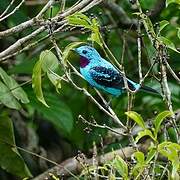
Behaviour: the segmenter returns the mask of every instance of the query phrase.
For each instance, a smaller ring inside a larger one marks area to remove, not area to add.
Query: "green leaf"
[[[180,0],[166,0],[166,8],[169,4],[174,3],[179,4],[180,6]]]
[[[153,148],[149,150],[147,154],[146,160],[146,164],[149,164],[156,154],[157,152],[157,150]]]
[[[20,85],[12,78],[0,67],[0,76],[1,78],[4,82],[8,88],[11,92],[14,97],[18,100],[19,100],[23,103],[29,103],[29,100],[26,94]]]
[[[83,27],[87,29],[91,30],[91,34],[89,40],[90,40],[97,43],[98,44],[99,44],[102,48],[103,44],[100,37],[101,36],[99,30],[99,24],[96,18],[90,19],[85,15],[81,13],[76,13],[72,15],[67,18],[69,24],[73,26]]]
[[[47,73],[47,75],[49,79],[56,88],[56,91],[59,93],[58,89],[62,88],[61,87],[61,79],[59,75],[54,72],[55,71],[56,71],[59,65],[59,63],[57,57],[51,52],[52,51],[46,50],[42,52],[40,56],[40,61],[42,61],[42,70]]]
[[[136,159],[137,159],[137,163],[136,164],[131,171],[131,175],[132,173],[134,177],[136,177],[143,172],[146,165],[145,162],[144,154],[142,152],[138,151],[133,154]]]
[[[50,70],[47,72],[47,75],[49,79],[56,88],[56,90],[59,94],[59,89],[61,89],[61,77],[57,74],[54,72]]]
[[[6,171],[22,178],[28,177],[32,177],[32,176],[26,165],[24,161],[18,152],[16,147],[15,144],[15,140],[14,136],[13,125],[10,119],[5,115],[1,115],[0,118],[0,165],[2,169],[6,170]]]
[[[84,168],[81,173],[80,176],[81,177],[87,175],[91,172],[95,172],[93,171],[98,170],[102,172],[103,171],[108,171],[108,169],[107,168],[103,166],[98,166],[98,167],[95,165],[91,165],[93,166],[88,166],[88,168]]]
[[[180,40],[180,28],[177,28],[177,35]]]
[[[145,125],[144,121],[141,116],[137,113],[133,111],[132,111],[125,112],[126,115],[135,121],[138,125],[144,129],[146,128]]]
[[[49,72],[47,71],[51,70],[53,71],[57,69],[59,65],[57,57],[50,51],[48,50],[44,50],[46,51],[42,51],[40,55],[40,60],[42,63],[42,70],[45,72]]]
[[[160,32],[170,23],[166,20],[164,20],[160,21],[159,25],[160,23],[160,29],[159,30]]]
[[[99,24],[96,18],[93,18],[92,21],[92,31],[91,35],[89,39],[90,40],[93,42],[95,42],[101,46],[102,47],[103,47],[103,43],[101,39],[101,35],[99,31]]]
[[[51,107],[47,108],[39,103],[33,95],[32,92],[28,92],[30,100],[30,105],[40,114],[44,117],[44,119],[48,121],[53,124],[58,133],[63,134],[67,136],[69,135],[73,127],[74,122],[71,110],[69,108],[65,103],[58,98],[58,96],[51,93],[44,93],[46,98],[47,102],[50,106]]]
[[[56,70],[58,67],[58,61],[56,57],[51,51],[47,50],[43,51],[42,51],[40,55],[40,58],[36,63],[33,69],[32,82],[32,86],[36,95],[37,99],[47,107],[49,107],[46,102],[43,95],[41,82],[42,80],[41,78],[42,74],[42,70],[46,73],[50,70]]]
[[[178,138],[176,130],[172,127],[171,127],[169,128],[168,129],[168,136],[170,141],[173,142],[178,142]]]
[[[154,133],[155,137],[156,139],[157,137],[157,135],[160,128],[161,124],[165,118],[170,116],[173,114],[169,111],[164,111],[160,113],[156,116],[156,117],[153,122],[155,127]]]
[[[93,42],[96,42],[98,44],[102,47],[103,45],[101,41],[99,32],[92,32],[90,37],[91,38],[87,39]]]
[[[85,15],[81,13],[76,13],[72,15],[71,15],[66,18],[68,20],[68,24],[71,25],[75,26],[82,27],[90,29],[92,29],[91,22],[91,20]]]
[[[137,159],[138,163],[143,164],[144,166],[144,162],[145,158],[143,153],[139,151],[138,151],[134,153],[134,157]]]
[[[178,171],[180,167],[179,153],[180,151],[180,145],[175,143],[169,142],[164,142],[158,145],[158,150],[163,156],[167,157],[169,161],[171,161],[173,169],[172,167],[172,179],[179,179]]]
[[[46,102],[43,95],[41,83],[41,71],[42,63],[41,58],[35,65],[33,69],[32,82],[32,88],[33,88],[36,95],[37,99],[47,107],[49,107]]]
[[[6,106],[10,108],[19,110],[21,107],[21,106],[16,99],[12,94],[12,93],[6,85],[0,81],[0,102],[4,104]]]
[[[151,137],[155,142],[156,140],[151,131],[147,129],[144,130],[139,132],[136,138],[135,139],[136,144],[142,137],[147,136]]]
[[[75,42],[68,44],[65,48],[62,54],[62,58],[65,65],[66,65],[67,60],[69,55],[72,50],[73,49],[83,44],[87,44],[86,45],[88,44],[84,42]]]
[[[173,42],[172,42],[168,39],[162,36],[156,38],[160,41],[170,49],[171,49],[176,52],[179,53],[180,53],[180,51],[177,50]]]
[[[128,179],[128,167],[125,161],[118,155],[116,155],[114,160],[113,161],[113,165],[119,173],[123,178],[124,179],[128,180],[126,179]]]

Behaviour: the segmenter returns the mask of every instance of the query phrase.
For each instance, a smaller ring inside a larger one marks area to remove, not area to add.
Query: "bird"
[[[91,86],[102,90],[114,96],[119,96],[126,91],[126,89],[124,81],[124,77],[122,73],[118,68],[102,57],[101,56],[96,49],[88,45],[84,45],[73,49],[80,57],[80,72],[83,77]],[[139,84],[127,78],[126,79],[128,87],[131,91],[141,90],[152,93],[158,94],[158,92],[150,87],[144,86],[143,87]]]

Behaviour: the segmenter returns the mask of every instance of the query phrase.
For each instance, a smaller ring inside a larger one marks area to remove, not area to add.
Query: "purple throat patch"
[[[89,63],[89,60],[86,58],[82,56],[80,58],[80,67],[82,68],[86,67]]]

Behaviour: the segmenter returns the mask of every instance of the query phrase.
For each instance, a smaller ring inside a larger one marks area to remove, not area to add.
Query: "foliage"
[[[21,107],[18,101],[18,100],[22,102],[23,103],[29,103],[29,102],[28,98],[26,94],[20,86],[14,79],[9,76],[8,75],[1,67],[0,70],[0,76],[3,81],[3,82],[0,81],[1,86],[0,90],[1,92],[0,101],[5,105],[10,108],[16,109],[20,109]]]
[[[0,156],[1,162],[0,160],[0,165],[4,170],[8,170],[7,171],[23,178],[32,176],[23,159],[19,153],[17,149],[15,144],[15,140],[13,126],[11,119],[4,113],[0,116]],[[16,165],[14,167],[14,163],[15,161]]]
[[[57,180],[62,178],[56,172],[57,168],[62,175],[77,179],[145,179],[155,179],[160,174],[160,179],[179,179],[180,167],[179,156],[180,152],[179,137],[179,110],[180,106],[179,75],[180,67],[179,56],[180,40],[179,14],[180,0],[174,0],[158,1],[154,0],[126,1],[104,1],[100,4],[96,5],[99,1],[85,1],[67,0],[59,2],[49,1],[45,4],[39,4],[38,0],[30,1],[8,1],[0,1],[0,39],[2,48],[0,54],[0,113],[0,179],[11,179],[36,177],[41,172],[43,177]],[[71,50],[84,44],[93,46],[106,59],[112,63],[130,79],[157,90],[160,96],[139,91],[135,93],[129,92],[114,98],[107,94],[98,92],[80,77],[79,70],[79,57]],[[52,164],[56,166],[55,170],[52,169],[51,173],[46,174],[46,170],[52,167]],[[140,68],[142,71],[143,81],[139,80]],[[65,168],[71,164],[72,172]],[[9,11],[13,13],[3,20]],[[35,35],[37,31],[42,29],[43,31]],[[26,25],[20,30],[21,24]],[[111,99],[111,103],[106,103]]]
[[[33,69],[32,80],[32,86],[34,89],[34,91],[38,100],[44,104],[45,106],[49,107],[45,101],[45,98],[44,100],[41,84],[41,78],[42,74],[41,72],[43,69],[43,72],[47,73],[47,75],[53,84],[58,87],[61,87],[59,81],[61,80],[55,79],[55,78],[51,72],[51,71],[55,70],[58,66],[58,61],[55,55],[49,51],[45,51],[40,54],[40,58],[35,65]]]

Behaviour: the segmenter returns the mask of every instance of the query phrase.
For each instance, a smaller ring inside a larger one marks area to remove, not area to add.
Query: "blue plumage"
[[[80,71],[83,77],[93,86],[103,90],[115,96],[118,96],[122,94],[125,90],[123,77],[120,71],[114,66],[109,62],[102,58],[98,52],[93,47],[87,46],[82,46],[75,49],[75,50],[80,56]],[[128,87],[133,91],[140,88],[140,85],[128,79],[127,78]],[[157,92],[151,88],[147,89],[146,87],[146,91]]]

